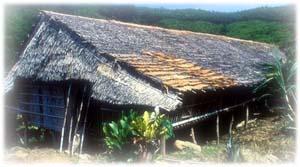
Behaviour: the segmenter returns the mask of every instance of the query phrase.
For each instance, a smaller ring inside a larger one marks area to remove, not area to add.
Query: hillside
[[[6,9],[5,27],[6,33],[5,39],[6,43],[5,69],[7,72],[16,61],[24,43],[30,34],[38,19],[39,10],[49,10],[64,13],[84,16],[96,18],[110,19],[114,19],[123,21],[149,25],[153,25],[168,28],[223,35],[244,39],[269,43],[277,45],[290,55],[294,56],[295,30],[295,6],[269,7],[264,7],[237,12],[228,13],[222,12],[213,12],[197,9],[183,9],[173,10],[161,8],[154,8],[136,7],[131,5],[121,6],[96,5],[90,6],[85,5],[77,6],[54,6],[36,6],[8,6]]]

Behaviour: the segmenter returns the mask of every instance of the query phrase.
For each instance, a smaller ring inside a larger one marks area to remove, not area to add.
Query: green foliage
[[[37,17],[36,12],[35,10],[28,10],[20,8],[12,8],[11,10],[7,10],[5,14],[5,26],[6,24],[5,31],[5,43],[6,47],[5,48],[5,52],[7,56],[5,56],[5,69],[7,70],[16,62],[17,58],[21,51],[22,46],[24,45],[25,41],[32,29],[33,23],[37,21]]]
[[[197,32],[209,33],[214,34],[222,34],[224,27],[222,24],[214,24],[209,22],[203,21],[190,21],[186,20],[168,19],[163,19],[157,24],[162,27],[176,29],[183,30],[187,30]]]
[[[103,126],[103,130],[105,137],[105,143],[109,150],[117,150],[121,151],[123,146],[126,144],[129,144],[130,140],[133,136],[131,123],[135,118],[136,120],[137,116],[135,113],[131,112],[130,112],[129,116],[127,116],[123,115],[119,121],[117,122],[112,121],[111,123],[105,123]]]
[[[143,116],[136,117],[131,123],[133,133],[136,137],[138,141],[142,141],[146,143],[149,143],[155,140],[159,139],[163,136],[166,136],[167,139],[174,136],[172,129],[172,125],[170,121],[166,119],[164,114],[161,114],[154,112],[149,113],[148,111],[145,111],[143,115]]]
[[[140,156],[137,154],[142,154],[145,152],[153,151],[153,147],[154,148],[158,149],[158,142],[164,135],[167,139],[174,136],[172,128],[172,125],[170,121],[166,119],[164,115],[157,112],[149,112],[145,111],[143,115],[138,115],[134,112],[130,112],[128,116],[123,115],[118,122],[113,122],[104,124],[103,130],[105,137],[105,143],[110,152],[115,154],[121,155],[125,151],[127,155],[136,156]],[[126,160],[128,157],[123,154]]]
[[[262,97],[271,96],[275,96],[281,98],[285,101],[285,107],[288,109],[289,113],[289,118],[293,121],[295,116],[295,112],[292,106],[292,102],[290,97],[292,97],[294,103],[296,102],[296,98],[295,94],[296,88],[295,80],[296,72],[296,64],[295,62],[291,63],[292,62],[288,61],[284,64],[277,50],[276,52],[275,50],[274,55],[275,62],[273,63],[262,64],[262,67],[264,71],[265,80],[257,86],[254,90],[255,93],[261,92],[263,93]]]
[[[233,23],[226,26],[226,35],[238,38],[246,39],[275,44],[279,46],[285,46],[293,42],[294,38],[292,37],[294,36],[293,25],[291,24],[281,24],[278,22],[269,22],[258,20],[255,20],[251,21],[245,21]]]

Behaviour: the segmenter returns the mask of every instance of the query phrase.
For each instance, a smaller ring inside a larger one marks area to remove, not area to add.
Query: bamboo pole
[[[219,121],[219,113],[217,113],[216,120],[216,131],[217,141],[217,145],[219,145],[220,140],[220,136]],[[220,108],[218,109],[222,109],[223,105],[223,96],[221,96],[220,99],[220,107],[219,105]]]
[[[45,114],[35,113],[37,112],[32,112],[24,110],[14,107],[9,106],[5,106],[5,108],[10,109],[10,111],[19,113],[21,112],[27,114],[35,115],[39,116],[48,117],[60,119],[64,119],[64,117],[52,115]]]
[[[74,146],[75,141],[75,137],[74,137],[77,133],[80,120],[82,111],[84,98],[84,94],[86,91],[87,86],[85,84],[84,90],[82,96],[80,107],[79,112],[75,126],[73,137],[72,147],[71,152],[71,154],[72,156],[75,150],[73,149],[75,149]]]
[[[233,109],[241,106],[245,104],[255,100],[255,98],[253,98],[253,99],[245,101],[245,102],[235,105],[221,109],[207,113],[203,115],[195,116],[191,118],[189,118],[185,120],[180,121],[172,123],[173,128],[176,129],[179,127],[183,127],[187,124],[194,124],[200,121],[210,117],[214,116],[219,113],[224,112],[228,112]]]
[[[217,114],[216,123],[216,129],[217,141],[218,146],[219,144],[220,137],[219,134],[219,114]]]
[[[73,117],[71,113],[70,120],[69,134],[68,145],[68,150],[70,155],[71,155],[71,151],[72,139],[72,135],[73,121]]]
[[[80,150],[79,154],[82,154],[83,143],[85,135],[85,130],[87,121],[87,117],[89,109],[90,101],[90,96],[88,99],[87,109],[84,117],[84,121],[83,130],[80,143]]]
[[[285,100],[288,107],[293,116],[295,116],[295,113],[293,107],[291,106],[289,98],[287,93],[285,91]],[[292,119],[291,117],[291,121],[294,121],[293,117]]]
[[[194,126],[191,127],[191,131],[190,135],[192,138],[194,144],[198,144],[197,143],[195,135]],[[193,115],[193,112],[190,110],[188,111],[190,115]],[[182,113],[181,112],[181,114],[182,114]]]
[[[194,144],[197,144],[196,137],[195,136],[194,127],[192,127],[191,130],[191,136]]]
[[[249,118],[249,107],[250,106],[246,105],[246,111],[245,124],[245,129],[247,129],[247,126]]]
[[[28,125],[27,116],[24,116],[24,144],[26,148],[28,145]]]
[[[161,139],[161,153],[163,157],[166,155],[166,141],[165,136],[162,136]]]
[[[63,142],[65,130],[66,120],[67,115],[68,111],[69,103],[70,93],[72,84],[71,82],[68,90],[68,92],[66,106],[65,115],[64,113],[64,118],[61,135],[60,148],[60,152],[62,152],[63,146]]]
[[[18,103],[26,105],[37,106],[44,107],[48,107],[55,108],[64,109],[64,106],[50,105],[47,104],[33,103],[26,102],[18,101]]]
[[[229,133],[231,137],[232,134],[232,128],[234,120],[234,115],[232,113],[231,123],[230,121]]]

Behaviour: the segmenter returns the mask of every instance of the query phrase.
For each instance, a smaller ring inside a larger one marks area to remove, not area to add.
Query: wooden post
[[[220,117],[218,112],[217,114],[216,121],[216,131],[217,141],[217,145],[219,145],[220,141],[220,127],[219,129],[220,125],[219,127],[219,121]],[[219,110],[222,110],[223,108],[223,96],[220,96],[220,103]]]
[[[66,119],[68,111],[69,102],[71,87],[72,85],[71,82],[68,90],[66,105],[66,107],[64,116],[63,127],[62,125],[61,135],[60,148],[60,152],[62,152],[63,146],[64,135],[65,131]]]
[[[247,125],[249,118],[249,108],[247,104],[246,107],[246,112],[245,125],[245,129],[247,129]]]
[[[216,123],[216,128],[217,142],[218,146],[219,144],[219,137],[220,139],[219,134],[219,114],[217,114]]]
[[[84,118],[83,132],[82,132],[80,144],[80,150],[79,154],[82,154],[83,143],[84,141],[85,131],[87,119],[88,111],[89,111],[90,97],[89,97],[86,111]]]
[[[81,116],[83,105],[84,98],[84,94],[86,91],[87,86],[85,84],[84,90],[82,96],[80,107],[79,112],[75,126],[74,132],[73,136],[77,135],[78,128]],[[75,140],[77,138],[73,137],[72,147],[71,152],[71,154],[72,156],[75,150],[75,144],[74,146]]]
[[[197,141],[195,135],[194,127],[192,127],[191,130],[190,136],[191,136],[194,144],[197,144]],[[188,111],[190,115],[193,115],[193,112],[190,110]]]
[[[73,123],[73,117],[71,112],[70,121],[69,133],[68,146],[68,150],[70,155],[71,155],[71,151],[72,139],[72,129],[73,125],[72,127]]]
[[[28,125],[27,116],[24,115],[24,144],[26,148],[28,145]]]
[[[232,113],[232,116],[229,129],[229,133],[231,136],[232,132],[232,128],[234,120],[234,115]]]
[[[194,128],[192,126],[191,131],[191,136],[194,144],[198,144],[197,143],[195,136]]]
[[[163,157],[166,155],[166,141],[165,136],[162,136],[161,139],[161,153]]]

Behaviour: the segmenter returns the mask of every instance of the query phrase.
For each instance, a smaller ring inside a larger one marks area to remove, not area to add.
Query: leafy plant
[[[170,121],[166,119],[164,114],[160,114],[156,112],[152,112],[150,113],[147,111],[145,111],[142,117],[140,116],[136,118],[136,119],[132,121],[133,132],[135,136],[139,138],[139,140],[142,140],[146,142],[150,142],[156,139],[158,139],[162,137],[162,136],[166,136],[168,138],[173,136],[172,126],[171,125]]]
[[[170,138],[170,137],[174,136],[172,128],[172,125],[170,121],[166,119],[164,114],[160,114],[157,112],[153,112],[149,113],[148,111],[145,111],[143,115],[132,121],[133,132],[134,136],[134,140],[133,142],[139,146],[140,159],[145,160],[149,160],[149,157],[152,157],[159,149],[159,141],[162,137],[166,137],[166,139]]]
[[[128,140],[133,136],[131,124],[132,120],[138,115],[134,114],[136,113],[130,112],[129,116],[127,116],[123,115],[119,121],[117,122],[112,121],[111,123],[105,123],[103,126],[103,130],[105,137],[104,141],[105,141],[106,146],[111,150],[117,150],[121,151],[123,146],[126,144],[127,144],[131,141]]]
[[[174,136],[171,122],[166,119],[165,115],[158,112],[151,112],[145,111],[142,115],[138,115],[134,112],[130,112],[128,116],[123,115],[119,121],[117,122],[112,121],[112,122],[108,124],[104,124],[103,129],[105,136],[105,143],[109,150],[113,153],[120,153],[126,150],[126,155],[135,155],[141,160],[148,160],[152,158],[152,155],[156,153],[159,149],[159,142],[162,137],[164,137],[167,139]]]
[[[255,94],[259,91],[261,91],[265,93],[261,97],[274,96],[278,95],[278,97],[282,99],[285,103],[285,107],[289,111],[288,115],[291,121],[294,121],[295,113],[293,106],[292,108],[292,103],[290,99],[290,97],[292,97],[294,102],[296,102],[295,90],[296,86],[295,82],[296,68],[296,63],[286,62],[288,63],[283,63],[281,58],[280,57],[278,52],[275,52],[274,63],[263,64],[262,66],[265,72],[264,71],[265,80],[254,89]]]

